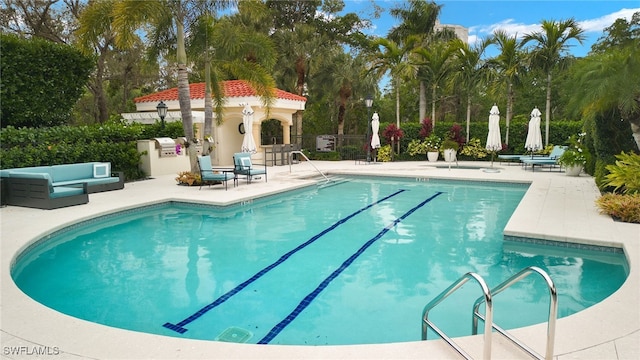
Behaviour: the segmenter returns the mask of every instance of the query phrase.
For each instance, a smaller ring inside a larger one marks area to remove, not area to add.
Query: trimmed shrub
[[[0,122],[4,128],[9,125],[20,127],[34,127],[63,125],[69,121],[72,109],[75,104],[85,90],[85,86],[94,65],[91,57],[84,55],[77,49],[69,45],[53,43],[45,40],[36,38],[28,39],[21,39],[16,36],[1,34],[0,39],[0,51],[2,55],[0,63],[0,96],[2,103],[0,110]]]
[[[84,126],[63,126],[44,128],[17,128],[10,126],[0,130],[0,169],[40,166],[98,161],[111,162],[113,171],[123,171],[127,180],[134,180],[144,178],[145,174],[139,169],[140,158],[142,154],[137,151],[137,140],[164,136],[176,138],[183,135],[181,122],[168,123],[164,130],[158,125],[125,124],[116,122],[112,122],[100,125]]]

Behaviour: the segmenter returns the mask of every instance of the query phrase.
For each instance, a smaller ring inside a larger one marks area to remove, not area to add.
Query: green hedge
[[[68,45],[54,43],[41,39],[21,39],[16,36],[1,34],[0,39],[0,90],[0,97],[2,101],[0,108],[0,121],[3,128],[9,125],[33,127],[62,125],[68,122],[73,107],[83,93],[90,74],[94,66],[93,58],[84,55],[77,49]]]
[[[175,138],[183,136],[182,124],[178,122],[171,122],[162,130],[159,124],[151,125],[112,123],[100,125],[74,127],[70,126],[62,126],[47,128],[22,128],[18,129],[10,126],[0,130],[0,169],[14,168],[98,161],[111,162],[113,171],[123,171],[127,180],[143,179],[146,175],[139,170],[139,166],[141,154],[137,151],[137,140],[158,137],[168,137]]]
[[[138,169],[141,154],[137,152],[136,141],[120,142],[108,142],[104,141],[79,144],[60,143],[53,145],[29,145],[22,147],[14,147],[0,151],[0,157],[3,169],[36,166],[90,162],[96,161],[103,162],[111,162],[113,171],[123,171],[127,180],[131,180],[144,178],[145,174]]]
[[[596,183],[602,190],[609,191],[604,184],[605,177],[609,173],[605,166],[616,163],[615,155],[625,152],[635,151],[637,148],[632,136],[632,132],[629,123],[621,120],[621,115],[617,109],[613,109],[608,112],[598,114],[586,121],[586,126],[588,135],[594,134],[587,139],[587,146],[593,155],[593,162],[587,165],[586,171],[594,175]]]

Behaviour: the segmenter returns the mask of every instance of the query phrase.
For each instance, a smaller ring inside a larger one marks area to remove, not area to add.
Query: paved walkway
[[[32,241],[73,222],[120,209],[170,200],[175,200],[227,204],[303,186],[317,181],[319,174],[308,162],[302,162],[292,166],[269,167],[268,182],[260,180],[248,185],[241,180],[239,186],[225,191],[221,185],[207,188],[176,186],[175,175],[160,176],[154,179],[127,183],[124,190],[91,194],[89,204],[54,210],[43,210],[14,207],[0,208],[1,226],[1,325],[2,359],[84,359],[173,359],[177,358],[200,359],[291,359],[335,359],[460,358],[439,340],[434,341],[371,345],[316,347],[236,344],[174,338],[121,330],[69,317],[45,307],[29,298],[16,287],[10,276],[10,267],[14,257]],[[624,285],[606,300],[581,312],[558,320],[554,355],[558,359],[640,359],[640,269],[640,225],[615,222],[597,211],[593,201],[600,195],[590,176],[568,177],[561,172],[539,171],[526,171],[517,165],[493,165],[500,172],[486,172],[479,168],[489,163],[461,162],[458,168],[437,168],[426,162],[404,162],[373,164],[357,164],[352,161],[313,163],[325,173],[390,175],[417,178],[428,177],[478,180],[530,182],[531,186],[503,231],[507,235],[619,247],[624,249],[630,264],[630,274]],[[544,353],[546,325],[537,325],[512,331],[518,337],[524,339],[539,353]],[[492,358],[529,358],[505,344],[499,336],[494,336]],[[476,358],[482,358],[482,340],[477,336],[458,339],[461,345]]]

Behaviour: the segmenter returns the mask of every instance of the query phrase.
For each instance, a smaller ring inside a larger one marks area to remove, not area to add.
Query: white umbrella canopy
[[[492,152],[491,167],[493,167],[493,163],[494,155],[496,151],[502,150],[502,146],[499,121],[500,119],[498,106],[494,104],[490,111],[489,119],[488,132],[486,144],[485,148],[489,151]]]
[[[541,132],[540,126],[541,118],[541,113],[536,106],[531,113],[531,118],[529,122],[528,131],[525,143],[525,148],[533,153],[534,152],[543,148]]]
[[[371,148],[374,149],[380,148],[381,142],[380,144],[379,131],[379,116],[377,112],[374,112],[372,119],[371,125],[372,129],[372,133],[373,133],[371,141]]]
[[[245,131],[241,149],[242,152],[257,153],[257,147],[256,147],[252,132],[253,120],[253,116],[254,112],[250,106],[247,103],[242,111],[243,115],[243,124]]]
[[[490,110],[489,120],[488,133],[486,144],[486,149],[493,152],[497,151],[502,150],[502,146],[500,130],[499,121],[500,119],[499,110],[496,104]]]

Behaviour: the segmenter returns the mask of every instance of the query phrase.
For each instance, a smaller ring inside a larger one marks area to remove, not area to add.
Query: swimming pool
[[[35,299],[61,312],[107,325],[172,336],[207,339],[233,340],[251,334],[250,343],[317,344],[372,343],[418,340],[420,336],[419,319],[423,305],[466,271],[478,271],[492,286],[531,263],[549,271],[559,287],[562,317],[599,301],[619,287],[627,274],[622,254],[544,247],[502,242],[502,229],[527,187],[521,185],[430,181],[408,181],[359,178],[333,186],[312,189],[227,208],[197,207],[175,204],[150,207],[76,226],[35,247],[20,258],[12,272],[18,286]],[[528,311],[533,307],[546,308],[544,288],[535,293],[535,283],[525,283],[511,296],[525,301],[526,315],[539,315],[539,319],[519,316],[511,316],[496,302],[496,321],[504,326],[499,317],[522,320],[506,328],[544,321],[545,311]],[[444,307],[461,318],[443,329],[454,335],[466,335],[470,328],[470,305],[463,305],[466,299],[472,303],[476,296],[464,295]],[[597,277],[607,275],[606,285]]]

